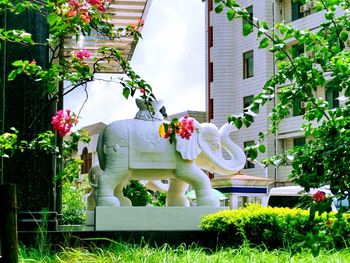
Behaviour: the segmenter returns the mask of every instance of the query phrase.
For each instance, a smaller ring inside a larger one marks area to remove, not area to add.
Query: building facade
[[[244,37],[243,32],[244,24],[249,22],[242,19],[236,19],[229,22],[225,12],[218,14],[214,12],[215,7],[212,0],[207,0],[206,5],[206,105],[209,121],[220,127],[226,122],[229,115],[242,113],[245,107],[249,106],[255,96],[261,91],[264,84],[274,73],[276,69],[273,54],[266,49],[259,49],[256,32]],[[289,117],[283,120],[277,133],[269,136],[265,142],[266,150],[265,154],[259,154],[258,160],[254,163],[248,161],[243,172],[245,174],[273,179],[278,186],[289,184],[288,175],[291,170],[291,166],[269,167],[264,170],[259,159],[281,153],[298,145],[304,144],[306,140],[299,130],[302,122],[303,104],[296,102]],[[284,21],[299,29],[317,30],[317,26],[323,21],[324,11],[316,12],[314,3],[302,5],[291,0],[240,0],[240,5],[248,11],[251,16],[267,22],[270,28],[276,23]],[[259,132],[266,131],[270,123],[268,117],[276,101],[272,101],[260,109],[259,114],[255,118],[255,122],[248,128],[243,127],[232,136],[234,140],[240,147],[247,147],[257,142]],[[340,94],[329,94],[323,89],[318,89],[315,96],[326,98],[333,107],[339,106],[336,99]],[[305,53],[303,47],[296,45],[295,40],[290,39],[287,44],[287,48],[297,48],[301,55],[313,55]]]

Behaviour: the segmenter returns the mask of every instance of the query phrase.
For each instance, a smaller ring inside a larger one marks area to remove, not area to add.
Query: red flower
[[[313,193],[312,199],[317,202],[319,202],[325,199],[326,195],[325,192],[321,191],[317,191],[314,195]]]
[[[82,60],[86,58],[90,58],[91,57],[91,53],[85,49],[84,49],[82,50],[81,50],[75,53],[75,56],[80,59]]]

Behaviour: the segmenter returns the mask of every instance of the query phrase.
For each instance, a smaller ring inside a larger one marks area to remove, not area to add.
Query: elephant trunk
[[[233,132],[237,130],[234,126],[228,123],[225,123],[219,130],[221,141],[221,143],[223,147],[228,153],[232,159],[226,160],[224,158],[223,163],[220,168],[220,170],[222,170],[221,174],[229,174],[236,173],[243,169],[245,165],[246,161],[246,157],[244,151],[237,145],[233,142],[229,135]]]
[[[210,150],[204,151],[198,157],[196,161],[198,165],[204,169],[208,170],[210,172],[214,172],[220,175],[231,175],[241,170],[244,166],[246,162],[246,157],[242,149],[231,140],[229,136],[231,132],[236,130],[231,124],[226,124],[221,127],[219,131],[221,146],[227,151],[231,158],[226,160],[223,156],[222,149],[219,145],[215,152]]]

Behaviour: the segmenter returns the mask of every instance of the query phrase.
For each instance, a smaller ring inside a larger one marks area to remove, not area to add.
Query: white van
[[[304,195],[309,194],[307,195],[312,195],[318,191],[322,191],[326,193],[326,195],[332,195],[331,191],[326,186],[324,187],[319,188],[315,189],[310,189],[310,193],[306,193],[303,187],[299,186],[287,186],[285,187],[278,187],[272,188],[270,189],[266,203],[267,206],[276,207],[287,207],[291,208],[296,207],[300,200],[299,198]],[[333,202],[332,208],[333,212],[337,210]]]

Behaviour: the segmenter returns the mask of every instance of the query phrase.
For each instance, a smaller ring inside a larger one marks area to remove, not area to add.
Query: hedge
[[[339,221],[336,218],[336,214],[332,213],[327,215],[318,216],[313,222],[309,222],[309,211],[296,208],[277,208],[265,207],[255,204],[251,204],[245,208],[234,210],[226,210],[213,214],[208,215],[203,217],[200,226],[205,231],[217,232],[219,245],[239,246],[245,242],[248,242],[253,245],[264,245],[268,248],[291,248],[303,243],[312,234],[322,238],[322,246],[330,248],[347,246],[346,241],[350,239],[350,218],[349,214],[343,214],[343,219]],[[321,237],[322,233],[325,237]]]

